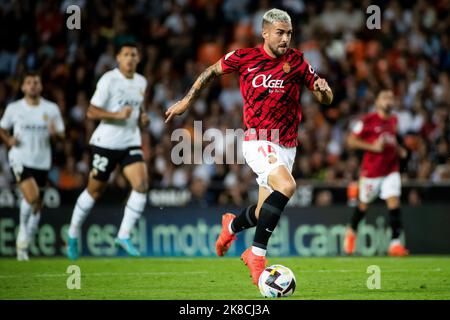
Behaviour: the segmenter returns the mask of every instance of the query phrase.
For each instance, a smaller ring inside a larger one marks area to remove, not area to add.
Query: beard
[[[392,112],[393,108],[393,106],[389,104],[387,104],[384,109],[387,114],[390,114]]]
[[[285,54],[288,48],[288,45],[285,46],[287,47],[282,47],[269,45],[269,47],[273,54],[277,57],[279,57]]]
[[[393,109],[392,105],[387,104],[385,105],[381,105],[378,107],[377,107],[380,111],[386,113],[384,114],[389,114],[391,113]]]

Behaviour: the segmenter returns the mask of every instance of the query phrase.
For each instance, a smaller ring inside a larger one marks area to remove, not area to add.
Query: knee
[[[41,201],[39,195],[35,195],[26,200],[33,209],[33,212],[38,212],[41,208]]]
[[[87,190],[89,194],[94,200],[95,201],[97,201],[101,196],[103,192],[103,190],[101,189],[91,189],[87,188],[89,189]]]
[[[101,196],[102,194],[102,192],[98,191],[95,191],[91,193],[90,191],[89,193],[96,202]]]
[[[294,179],[290,179],[283,182],[276,190],[280,192],[286,196],[290,198],[292,197],[296,190],[296,183]]]
[[[149,187],[148,185],[148,181],[144,179],[140,181],[135,185],[133,186],[133,190],[138,192],[141,193],[145,193],[147,192]]]
[[[368,204],[361,202],[359,202],[358,206],[360,211],[364,212],[367,211],[368,207]]]
[[[389,198],[386,202],[387,202],[387,206],[389,210],[394,210],[399,208],[400,206],[400,202],[399,198],[395,197],[391,197],[393,198]]]
[[[296,189],[296,184],[295,180],[292,175],[289,171],[286,166],[279,166],[271,172],[268,178],[268,185],[274,190],[282,193],[287,197],[291,198],[294,193],[295,193]]]
[[[43,203],[41,198],[39,197],[37,200],[37,201],[33,207],[34,209],[34,213],[40,212],[41,211],[43,207]]]

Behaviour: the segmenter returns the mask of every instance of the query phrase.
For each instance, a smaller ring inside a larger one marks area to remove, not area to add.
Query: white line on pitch
[[[186,272],[173,271],[175,272],[146,272],[138,273],[140,272],[132,273],[113,273],[109,272],[101,273],[92,273],[82,272],[82,276],[134,276],[153,275],[158,276],[165,275],[178,276],[182,276],[190,274],[205,274],[209,272],[198,271]],[[0,278],[20,278],[29,276],[38,277],[66,277],[69,275],[65,273],[40,273],[38,274],[33,274],[11,275],[0,275]]]

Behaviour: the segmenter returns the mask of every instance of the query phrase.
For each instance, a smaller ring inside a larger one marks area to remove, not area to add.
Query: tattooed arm
[[[184,113],[192,104],[199,95],[202,89],[211,83],[213,79],[223,74],[222,70],[221,61],[219,61],[209,67],[202,73],[200,75],[184,98],[173,105],[169,107],[165,114],[166,115],[166,119],[165,123],[167,123],[176,115],[180,115]]]

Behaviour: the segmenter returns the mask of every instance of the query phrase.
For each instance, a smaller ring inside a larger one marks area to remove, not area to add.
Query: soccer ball
[[[284,266],[280,265],[273,265],[268,267],[264,270],[259,278],[258,286],[262,296],[269,298],[284,297],[290,296],[294,293],[296,286],[296,280],[294,275],[292,271],[288,268]]]

